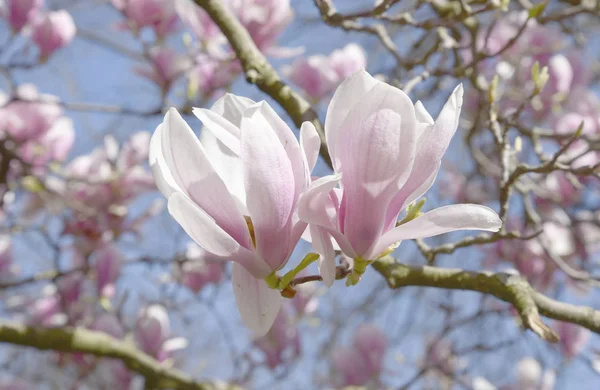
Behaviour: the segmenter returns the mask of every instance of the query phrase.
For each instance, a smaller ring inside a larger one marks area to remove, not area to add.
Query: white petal
[[[149,152],[149,162],[152,173],[157,186],[163,195],[167,198],[174,192],[179,192],[183,191],[180,189],[167,166],[162,153],[162,130],[163,124],[161,123],[157,128],[151,138]]]
[[[228,93],[226,93],[223,97],[217,100],[213,105],[210,110],[222,116],[234,125],[239,128],[241,124],[241,122],[244,110],[257,103],[252,100],[244,97]]]
[[[243,322],[253,333],[253,337],[256,338],[264,336],[272,326],[282,305],[282,298],[280,292],[277,290],[269,288],[264,280],[256,279],[240,265],[234,262],[232,270],[232,280],[234,293],[238,308]]]
[[[485,206],[472,204],[459,204],[440,207],[428,212],[421,216],[409,222],[403,224],[389,231],[382,236],[372,252],[372,256],[376,256],[395,242],[404,240],[430,237],[449,232],[460,230],[482,230],[495,232],[499,230],[502,224],[498,215],[491,209]]]
[[[193,240],[205,250],[217,256],[225,257],[241,263],[251,272],[255,275],[265,277],[272,271],[267,265],[250,251],[243,247],[215,223],[215,221],[192,201],[182,193],[174,193],[169,197],[168,204],[168,208],[170,213]]]
[[[236,155],[240,155],[240,129],[236,126],[220,115],[208,109],[194,108],[192,113],[201,120],[204,125],[203,132],[207,130],[213,133],[215,137],[231,150]]]
[[[247,247],[250,239],[246,223],[239,212],[236,204],[224,183],[214,169],[197,137],[176,110],[172,108],[166,113],[161,133],[162,143],[162,155],[174,179],[183,192],[203,210],[215,220],[217,224],[239,243]]]
[[[163,343],[162,348],[165,351],[170,352],[178,350],[184,349],[189,345],[189,341],[186,338],[182,337],[174,337],[176,338],[171,338],[167,340]]]
[[[329,287],[332,285],[335,280],[336,269],[335,258],[335,254],[329,234],[324,230],[314,225],[310,225],[309,229],[313,239],[312,243],[315,250],[320,255],[319,259],[318,268],[325,284]]]
[[[311,174],[316,164],[319,155],[320,143],[320,138],[313,124],[309,122],[304,122],[301,127],[300,134],[300,145],[306,169],[307,179],[307,184],[309,184],[311,179]]]
[[[325,123],[325,130],[328,149],[335,167],[337,166],[336,149],[338,134],[340,128],[348,114],[352,109],[364,96],[367,92],[380,82],[371,76],[365,71],[359,71],[349,77],[337,88],[331,101],[328,107]]]
[[[434,124],[434,120],[425,108],[420,100],[419,100],[414,105],[416,117],[419,122],[429,124],[427,125],[432,125]]]
[[[302,194],[298,203],[298,215],[301,220],[310,224],[315,224],[320,226],[332,228],[337,227],[332,222],[332,218],[336,218],[335,209],[330,210],[332,205],[329,194],[332,189],[336,187],[342,177],[341,173],[322,177],[314,181],[306,191]],[[328,215],[328,211],[332,213]]]

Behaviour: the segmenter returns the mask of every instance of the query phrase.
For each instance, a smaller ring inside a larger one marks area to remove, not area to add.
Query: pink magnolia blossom
[[[555,326],[560,338],[560,350],[565,357],[569,359],[576,357],[583,349],[589,340],[590,332],[589,330],[576,324],[558,321]]]
[[[190,63],[189,59],[170,48],[157,46],[150,49],[149,53],[149,57],[151,61],[151,68],[139,67],[134,68],[134,71],[140,75],[150,80],[160,87],[163,94],[167,93],[171,85],[186,69],[190,67]]]
[[[157,37],[162,38],[171,32],[175,30],[178,19],[175,9],[174,1],[170,0],[112,0],[113,5],[123,13],[131,29],[136,33],[141,29],[145,27],[149,27],[153,29]]]
[[[35,19],[40,11],[44,4],[44,0],[8,0],[5,4],[5,8],[0,10],[0,14],[6,19],[14,32],[18,32],[22,30],[23,27]]]
[[[313,246],[321,254],[320,271],[326,284],[334,283],[335,263],[331,235],[335,240],[344,254],[353,259],[375,260],[393,245],[403,240],[429,237],[452,231],[469,229],[496,231],[502,226],[498,215],[487,207],[473,204],[451,205],[438,208],[396,227],[399,214],[409,205],[422,196],[433,184],[441,164],[441,160],[457,127],[462,101],[462,86],[457,87],[435,122],[419,102],[415,106],[405,92],[379,81],[362,70],[344,81],[336,91],[328,109],[325,126],[328,149],[332,158],[335,174],[315,180],[299,201],[299,218],[310,224]]]
[[[280,54],[284,51],[276,46],[276,42],[283,31],[292,21],[295,16],[290,4],[290,0],[228,0],[229,4],[232,9],[242,24],[248,31],[258,48],[262,51],[268,54]]]
[[[0,380],[0,390],[30,390],[33,386],[33,384],[29,383],[24,380],[19,378],[7,377],[2,377]]]
[[[329,57],[329,61],[330,65],[336,73],[340,81],[341,81],[349,77],[355,73],[366,68],[367,64],[366,56],[364,50],[358,44],[350,43],[342,49],[334,50]]]
[[[51,11],[37,18],[32,24],[32,32],[31,39],[39,47],[41,59],[43,61],[47,60],[55,51],[66,46],[71,43],[76,34],[76,27],[72,17],[66,10],[60,10],[58,11]]]
[[[186,261],[182,264],[180,272],[180,279],[181,283],[192,291],[197,294],[206,286],[210,284],[218,284],[222,279],[225,272],[225,266],[224,259],[213,255],[205,251],[195,244],[189,244],[186,253]]]
[[[219,27],[215,24],[211,17],[199,6],[195,4],[192,0],[176,0],[175,3],[176,10],[180,18],[185,25],[189,27],[197,39],[201,41],[204,46],[208,48],[209,54],[219,50],[220,46],[227,42]]]
[[[221,90],[231,84],[236,76],[240,74],[241,68],[238,62],[233,62],[230,60],[222,60],[216,57],[201,54],[196,57],[196,63],[189,73],[189,77],[192,87],[197,87],[202,93],[204,97],[209,97],[217,91]]]
[[[264,335],[274,322],[282,302],[280,292],[270,288],[263,279],[285,265],[307,225],[297,219],[296,208],[298,199],[310,181],[310,173],[318,157],[319,139],[314,126],[307,122],[303,124],[299,143],[291,130],[266,102],[256,103],[248,99],[228,94],[216,102],[211,110],[195,108],[194,112],[206,125],[199,140],[175,109],[170,109],[152,137],[150,149],[150,164],[159,189],[168,199],[168,208],[171,214],[197,244],[210,253],[234,261],[232,279],[236,300],[244,323],[255,332],[256,337]]]
[[[65,232],[79,237],[80,251],[88,254],[114,234],[129,231],[135,232],[143,222],[158,212],[159,208],[152,205],[136,218],[127,219],[128,205],[140,195],[155,188],[154,181],[150,172],[142,165],[147,159],[150,134],[146,132],[134,133],[120,148],[113,136],[106,136],[104,147],[97,148],[89,154],[80,156],[71,161],[65,169],[65,176],[69,181],[69,185],[64,184],[55,191],[68,201],[78,204],[83,211],[75,214],[66,221]]]
[[[147,307],[140,312],[136,325],[135,334],[135,339],[138,346],[147,354],[154,357],[161,362],[169,359],[174,351],[182,349],[187,346],[187,339],[171,336],[170,323],[167,311],[163,306],[156,304]]]
[[[271,370],[282,364],[287,363],[299,356],[301,347],[299,333],[293,318],[284,309],[280,310],[272,327],[264,336],[254,340],[254,344],[264,353],[267,365]]]
[[[356,44],[350,44],[340,50],[336,50],[328,57],[321,55],[316,55],[305,58],[303,57],[296,59],[292,65],[284,68],[283,71],[290,80],[290,81],[304,90],[308,96],[314,100],[320,100],[335,89],[345,78],[366,67],[366,60],[364,52],[362,48]]]
[[[332,353],[332,364],[338,378],[339,385],[344,386],[361,386],[366,384],[371,380],[377,378],[383,367],[383,361],[387,347],[387,340],[384,334],[377,328],[371,325],[363,325],[355,332],[353,347],[347,347],[343,346],[335,349]]]
[[[31,164],[38,168],[51,161],[61,161],[66,158],[73,144],[74,138],[74,132],[72,120],[64,116],[60,107],[52,102],[53,97],[48,95],[40,94],[32,84],[22,84],[17,89],[15,95],[16,100],[10,102],[0,109],[0,138],[10,138],[16,145],[16,154],[27,163]]]
[[[306,58],[302,57],[297,59],[291,66],[283,69],[283,73],[289,78],[291,82],[304,90],[308,96],[314,100],[320,100],[332,91],[339,84],[339,78],[335,70],[331,67],[329,58],[322,55],[316,55]]]
[[[94,253],[94,267],[96,274],[96,284],[98,295],[111,298],[115,295],[115,285],[120,275],[122,260],[121,255],[115,247],[111,245],[108,245],[99,249]]]

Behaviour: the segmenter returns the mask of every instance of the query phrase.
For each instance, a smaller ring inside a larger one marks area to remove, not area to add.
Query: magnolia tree
[[[3,0],[0,12],[0,389],[201,389],[224,388],[288,389],[364,387],[370,389],[597,389],[600,382],[600,103],[597,92],[600,6],[596,1],[503,1],[163,0]]]

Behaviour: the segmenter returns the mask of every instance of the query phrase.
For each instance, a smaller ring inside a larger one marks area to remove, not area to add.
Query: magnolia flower
[[[273,325],[266,335],[255,340],[254,344],[264,353],[267,365],[270,369],[274,369],[282,363],[288,363],[299,355],[301,346],[298,330],[292,317],[284,310],[281,309]]]
[[[560,321],[555,324],[560,338],[560,347],[561,351],[566,358],[572,358],[578,355],[583,349],[587,343],[590,335],[590,331],[576,324]]]
[[[366,67],[366,60],[364,52],[360,46],[356,44],[350,44],[340,50],[336,50],[328,57],[321,55],[316,55],[305,58],[303,57],[299,58],[290,66],[283,68],[283,73],[289,78],[291,82],[303,89],[309,97],[315,100],[320,100],[336,88],[345,78]]]
[[[112,0],[113,5],[122,12],[127,19],[130,26],[135,32],[144,27],[151,27],[159,38],[163,37],[170,32],[174,31],[178,20],[173,0]]]
[[[320,100],[332,91],[336,87],[339,82],[338,74],[330,65],[330,61],[328,57],[321,55],[317,55],[306,58],[303,57],[296,59],[292,65],[283,69],[283,73],[289,78],[291,82],[304,90],[309,97],[315,100]]]
[[[98,295],[111,298],[115,295],[115,284],[120,275],[121,265],[121,255],[113,245],[107,245],[97,250],[94,254],[94,266],[96,273],[96,283]]]
[[[186,260],[181,266],[179,279],[181,283],[192,291],[197,294],[208,284],[216,284],[222,280],[225,270],[223,259],[213,255],[205,251],[194,243],[189,243],[186,253]]]
[[[46,60],[57,50],[68,45],[74,39],[76,32],[76,27],[72,17],[67,11],[63,10],[49,12],[35,20],[32,24],[33,29],[31,38],[38,46],[40,50],[40,56],[42,61]]]
[[[182,337],[171,337],[170,323],[167,311],[163,306],[156,304],[147,307],[140,312],[136,325],[135,334],[135,339],[138,346],[147,354],[156,358],[161,362],[169,358],[174,351],[186,348],[188,344],[187,340]]]
[[[336,91],[328,109],[325,125],[327,143],[336,174],[315,180],[299,201],[299,217],[311,225],[312,244],[321,255],[320,270],[326,284],[333,283],[335,275],[334,253],[331,238],[332,236],[345,255],[357,261],[377,259],[402,240],[429,237],[452,231],[469,229],[498,231],[502,223],[496,213],[487,207],[473,204],[450,205],[435,209],[398,226],[397,221],[399,214],[428,190],[434,182],[441,164],[441,160],[457,127],[462,101],[462,86],[457,86],[435,122],[419,101],[415,106],[404,92],[380,81],[361,71],[344,81]]]
[[[366,68],[367,64],[366,56],[364,50],[358,44],[350,43],[342,49],[334,50],[329,57],[329,64],[336,73],[340,80],[343,80],[361,70]]]
[[[293,20],[294,14],[290,4],[290,0],[228,0],[229,4],[235,14],[253,39],[257,47],[262,51],[268,54],[281,54],[286,51],[275,46],[277,40],[279,36],[283,31]]]
[[[141,67],[135,67],[134,71],[138,74],[152,81],[161,88],[163,95],[167,93],[171,85],[191,64],[188,58],[177,53],[170,48],[157,46],[150,49],[149,53],[149,57],[152,63],[151,68]]]
[[[16,91],[16,96],[19,100],[13,101],[0,108],[0,138],[9,137],[16,145],[16,152],[22,160],[39,168],[51,160],[64,160],[71,149],[74,139],[74,132],[72,120],[64,116],[61,108],[52,102],[54,97],[50,95],[40,94],[33,84],[21,84]],[[7,100],[3,95],[0,100]]]
[[[354,336],[354,342],[352,347],[337,347],[332,353],[332,364],[337,374],[341,386],[362,386],[379,375],[383,367],[383,361],[387,347],[387,340],[384,334],[377,328],[371,325],[362,325],[357,330]]]
[[[319,139],[314,126],[307,122],[302,126],[300,145],[291,130],[266,102],[256,103],[248,99],[227,94],[210,109],[195,109],[194,113],[203,121],[205,127],[199,140],[175,109],[170,109],[152,137],[150,148],[150,164],[158,187],[168,199],[168,209],[171,214],[197,244],[210,253],[233,261],[232,280],[236,299],[243,321],[258,336],[263,336],[271,326],[280,308],[282,298],[279,291],[270,288],[263,279],[285,266],[307,224],[299,221],[296,214],[297,200],[310,182],[310,174],[318,157]]]
[[[19,32],[27,24],[34,20],[43,6],[45,0],[8,0],[4,5],[4,9],[0,9],[0,13],[7,21],[14,32]]]

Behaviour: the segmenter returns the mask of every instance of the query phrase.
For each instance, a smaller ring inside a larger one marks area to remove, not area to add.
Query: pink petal
[[[320,138],[313,124],[309,122],[304,122],[301,127],[300,134],[300,144],[305,170],[306,185],[310,184],[311,177],[311,173],[315,166],[319,155],[320,143]]]
[[[236,155],[240,155],[240,129],[222,116],[208,109],[194,108],[193,113],[201,120],[205,127],[204,127],[203,132],[206,130],[210,131],[214,136],[226,146]]]
[[[403,224],[391,230],[383,235],[375,247],[370,253],[370,258],[374,258],[381,253],[388,247],[396,242],[409,239],[423,238],[430,237],[453,231],[462,230],[482,230],[495,232],[499,230],[502,225],[502,222],[497,214],[491,209],[485,206],[472,204],[460,204],[440,207],[428,212],[421,216],[409,222]]]
[[[290,244],[290,235],[292,226],[291,219],[297,196],[294,179],[294,171],[290,159],[270,121],[264,116],[266,103],[259,103],[252,109],[246,111],[242,120],[242,157],[247,198],[247,205],[254,227],[256,242],[256,249],[260,256],[267,261],[274,271],[285,264],[291,251]]]
[[[265,335],[272,326],[282,305],[282,298],[280,292],[277,290],[269,288],[264,280],[257,279],[238,264],[234,263],[232,269],[232,281],[234,293],[238,308],[243,322],[253,333],[253,337],[257,338]]]
[[[338,132],[338,142],[336,153],[338,163],[337,170],[343,173],[342,184],[344,191],[341,209],[345,214],[343,232],[359,255],[364,254],[376,241],[383,231],[386,212],[389,203],[409,176],[415,155],[416,135],[416,119],[412,102],[404,92],[381,82],[371,89],[348,115]]]
[[[371,89],[380,82],[364,71],[359,71],[348,78],[337,88],[331,101],[328,108],[325,123],[325,130],[328,148],[335,167],[337,167],[337,151],[338,133],[342,124],[349,113],[354,107],[366,94]]]
[[[193,202],[182,193],[177,192],[171,195],[168,202],[168,208],[170,213],[183,228],[192,239],[205,250],[217,256],[226,257],[241,264],[250,272],[258,277],[266,277],[272,270],[259,258],[255,256],[253,252],[243,247],[235,240],[216,224],[214,220]]]
[[[190,128],[176,110],[172,108],[167,113],[163,122],[161,138],[163,156],[176,183],[195,203],[214,219],[219,226],[242,245],[248,247],[250,240],[248,229],[246,224],[227,188],[212,166],[207,157],[202,146]]]
[[[414,165],[409,177],[402,189],[394,198],[389,207],[386,217],[386,226],[394,223],[402,209],[408,205],[407,198],[417,199],[411,195],[416,192],[429,189],[435,180],[435,173],[439,168],[441,160],[446,151],[457,128],[462,104],[463,89],[461,83],[454,91],[444,106],[433,126],[429,126],[419,138]],[[420,115],[425,115],[422,111]]]
[[[335,280],[336,271],[335,254],[331,239],[328,233],[324,229],[311,224],[309,228],[312,239],[312,243],[315,250],[320,256],[318,265],[319,271],[324,283],[329,287],[332,285]]]

